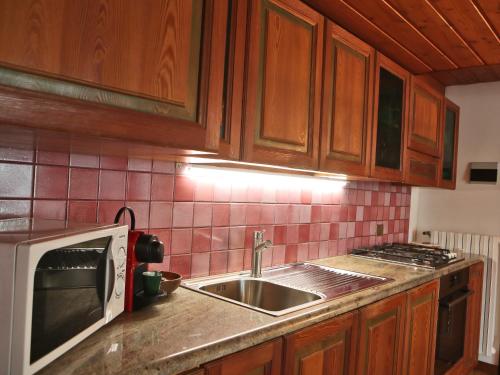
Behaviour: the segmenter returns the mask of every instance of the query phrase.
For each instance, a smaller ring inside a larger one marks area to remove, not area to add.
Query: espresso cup
[[[147,271],[142,273],[143,280],[144,294],[146,295],[153,296],[158,294],[162,276],[161,272],[157,271]]]

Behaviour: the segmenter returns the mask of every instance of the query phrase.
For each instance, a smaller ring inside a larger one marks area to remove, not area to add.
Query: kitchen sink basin
[[[320,300],[325,297],[316,293],[310,292],[273,283],[259,279],[247,278],[240,278],[229,280],[202,286],[200,290],[237,302],[268,312],[275,312],[286,311],[292,308]]]
[[[392,281],[392,279],[370,275],[307,263],[296,263],[264,270],[261,278],[251,278],[249,271],[236,275],[183,282],[183,287],[230,302],[275,316],[282,315],[352,293]]]

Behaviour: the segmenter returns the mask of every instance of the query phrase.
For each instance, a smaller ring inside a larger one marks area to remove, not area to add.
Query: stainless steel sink
[[[239,275],[228,276],[214,279],[196,280],[184,282],[183,287],[275,316],[282,315],[355,292],[392,281],[392,279],[353,272],[307,263],[297,263],[273,268],[263,271],[261,278],[251,278],[249,272],[245,272]]]
[[[229,280],[207,285],[201,286],[200,290],[246,305],[268,312],[286,312],[290,309],[295,307],[304,305],[316,301],[321,300],[324,296],[314,293],[273,283],[259,279],[245,278],[240,278]]]

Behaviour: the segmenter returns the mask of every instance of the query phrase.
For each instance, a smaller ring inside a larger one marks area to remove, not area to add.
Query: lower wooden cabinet
[[[282,340],[283,339],[279,338],[222,358],[204,366],[206,375],[277,375],[281,374]]]
[[[435,280],[414,289],[408,292],[406,318],[404,356],[403,365],[403,374],[410,375],[433,374],[434,369],[438,311],[439,289],[439,280]]]
[[[405,292],[384,299],[362,308],[292,333],[285,336],[222,358],[182,375],[381,375],[433,375],[434,371],[439,300],[439,278]],[[464,356],[455,366],[448,371],[447,375],[461,375],[468,374],[477,366],[482,301],[483,263],[479,262],[470,267],[468,288],[473,292],[468,298]]]
[[[478,361],[479,341],[481,318],[482,296],[483,280],[484,262],[480,262],[470,266],[468,289],[473,292],[468,298],[467,305],[467,315],[465,336],[466,338],[464,350],[464,361],[465,373],[467,373],[477,366]]]
[[[357,338],[357,319],[358,313],[354,311],[319,324],[285,336],[285,351],[283,369],[283,374],[296,375],[341,375],[354,374],[355,370],[355,361]]]
[[[361,309],[359,317],[360,321],[359,343],[356,374],[362,375],[395,375],[400,373],[402,367],[404,334],[406,305],[406,293],[402,293],[377,302]]]

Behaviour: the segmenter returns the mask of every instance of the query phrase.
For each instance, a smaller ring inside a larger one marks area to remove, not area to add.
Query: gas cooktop
[[[352,250],[352,255],[362,257],[383,261],[407,265],[433,269],[440,268],[459,261],[464,260],[463,256],[449,250],[436,247],[428,246],[421,244],[403,244],[395,243],[389,244],[379,245],[367,248],[360,248]]]

